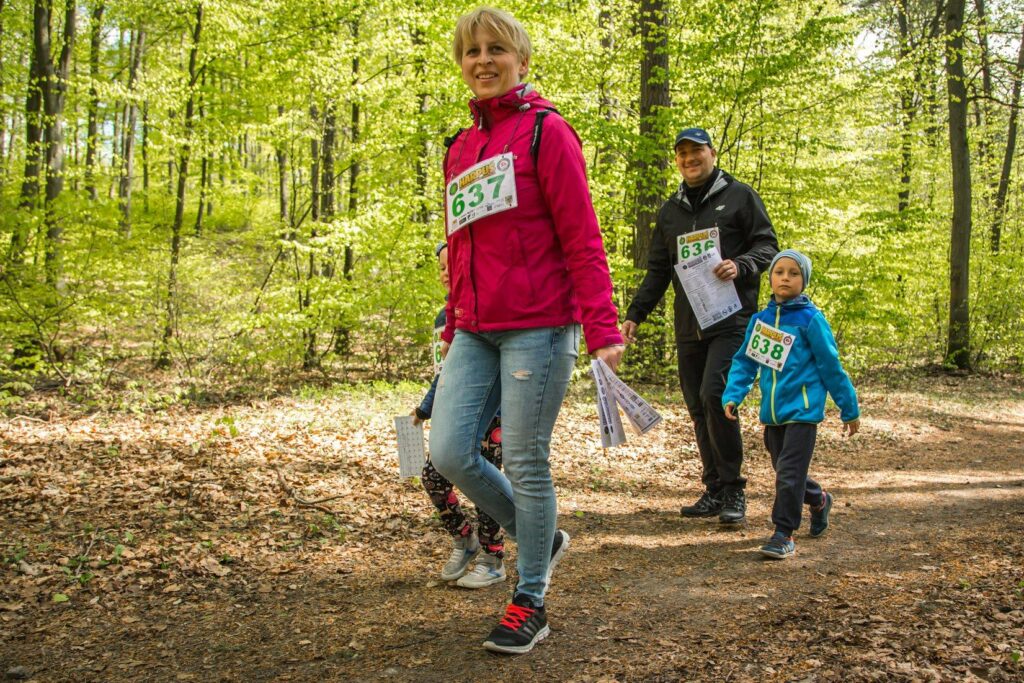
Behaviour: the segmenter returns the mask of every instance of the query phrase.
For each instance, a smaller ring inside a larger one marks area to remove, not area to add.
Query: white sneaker
[[[480,557],[474,567],[457,581],[457,585],[464,588],[475,589],[486,587],[506,581],[506,573],[503,561],[495,556],[484,553]]]
[[[453,581],[464,575],[472,559],[481,551],[480,543],[474,534],[464,537],[458,537],[453,540],[453,549],[447,562],[442,569],[440,576],[443,581]]]

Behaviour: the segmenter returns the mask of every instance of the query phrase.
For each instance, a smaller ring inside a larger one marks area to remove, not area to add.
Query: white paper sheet
[[[607,364],[601,359],[593,359],[591,371],[595,381],[602,445],[605,448],[616,446],[626,442],[626,437],[619,412],[620,405],[631,425],[637,433],[644,434],[661,422],[662,418],[653,407],[617,377]]]
[[[395,416],[394,420],[397,438],[398,455],[400,468],[400,478],[407,478],[421,475],[425,460],[424,436],[422,423],[413,425],[413,415]]]
[[[646,401],[614,374],[610,367],[602,360],[595,361],[600,364],[606,381],[614,392],[616,403],[621,406],[633,428],[639,434],[645,434],[662,421],[662,416]]]
[[[614,392],[604,374],[601,361],[594,359],[592,363],[591,371],[595,381],[597,403],[600,427],[602,447],[607,448],[625,443],[626,439],[623,427],[616,403]]]
[[[700,326],[705,329],[739,311],[742,307],[733,281],[720,279],[713,273],[714,269],[722,260],[718,250],[713,248],[703,253],[676,264],[675,269]]]

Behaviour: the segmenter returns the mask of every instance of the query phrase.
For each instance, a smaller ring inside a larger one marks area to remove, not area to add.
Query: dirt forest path
[[[779,564],[760,560],[755,549],[769,533],[773,478],[750,407],[744,412],[750,521],[739,530],[721,530],[715,521],[681,519],[677,508],[700,493],[693,436],[678,393],[648,392],[667,421],[654,432],[606,453],[596,446],[596,422],[586,381],[578,382],[556,428],[553,460],[562,525],[573,544],[554,577],[548,600],[552,636],[528,655],[510,658],[485,653],[479,645],[503,608],[514,583],[471,593],[442,583],[434,575],[449,550],[420,488],[397,480],[389,419],[415,406],[416,390],[366,387],[227,406],[147,411],[130,395],[119,410],[85,410],[56,402],[0,421],[0,680],[65,681],[878,681],[1024,681],[1024,382],[990,377],[957,378],[917,376],[862,385],[863,433],[843,440],[834,410],[821,430],[813,472],[836,497],[833,527],[820,540],[798,535],[796,558]],[[312,508],[299,501],[341,496]]]

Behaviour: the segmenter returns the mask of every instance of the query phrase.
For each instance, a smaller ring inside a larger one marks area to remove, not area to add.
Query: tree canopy
[[[468,123],[467,92],[449,52],[453,23],[472,3],[404,2],[183,0],[147,4],[136,0],[0,0],[0,269],[0,374],[10,395],[19,383],[46,377],[86,383],[106,382],[132,363],[159,363],[198,383],[241,381],[313,369],[335,379],[425,375],[431,322],[442,300],[432,248],[443,236],[440,168],[444,137]],[[505,4],[525,24],[535,44],[528,77],[580,133],[621,309],[638,281],[651,213],[679,181],[669,161],[673,131],[692,125],[706,127],[715,139],[721,166],[760,192],[784,246],[805,250],[816,264],[810,294],[828,314],[852,368],[946,362],[963,367],[1020,370],[1024,283],[1024,188],[1018,134],[1024,13],[1016,4],[975,2],[950,22],[951,6],[930,0],[709,2],[595,0]],[[643,326],[649,349],[629,371],[659,381],[673,376],[669,320],[661,313]],[[962,164],[970,165],[965,179],[951,158],[951,115],[964,118]],[[969,315],[969,327],[949,319]]]

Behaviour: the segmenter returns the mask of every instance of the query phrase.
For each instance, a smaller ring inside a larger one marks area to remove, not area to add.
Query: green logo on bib
[[[449,189],[449,194],[451,195],[455,195],[457,191],[457,185],[456,183],[452,183]]]

